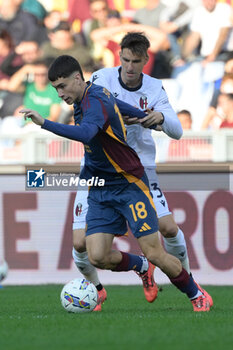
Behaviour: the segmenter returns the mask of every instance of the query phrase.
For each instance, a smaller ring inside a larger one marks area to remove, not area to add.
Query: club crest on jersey
[[[145,96],[141,96],[139,102],[141,109],[146,109],[148,105],[147,97]]]
[[[76,216],[80,216],[82,212],[82,204],[80,203],[78,203],[76,207]]]

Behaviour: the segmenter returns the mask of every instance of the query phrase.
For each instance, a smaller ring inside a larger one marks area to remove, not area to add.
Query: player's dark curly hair
[[[72,73],[77,72],[81,73],[80,74],[82,79],[84,80],[83,73],[81,67],[79,63],[74,57],[67,55],[61,55],[54,60],[50,66],[48,72],[48,76],[49,80],[53,82],[57,80],[59,78],[65,78],[69,77]]]
[[[123,38],[120,44],[122,51],[125,47],[126,48],[132,51],[133,54],[141,56],[142,55],[147,55],[147,50],[149,49],[150,45],[150,43],[146,36],[143,33],[139,32],[128,32]]]

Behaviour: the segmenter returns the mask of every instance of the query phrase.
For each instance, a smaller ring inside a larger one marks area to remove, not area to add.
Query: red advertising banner
[[[64,283],[80,275],[72,260],[72,217],[75,192],[65,191],[25,191],[26,175],[0,175],[0,259],[5,258],[9,266],[9,273],[3,284],[13,285],[20,284]],[[168,203],[177,223],[185,234],[189,254],[191,270],[196,280],[201,284],[224,285],[233,285],[233,192],[230,190],[174,191],[165,192]],[[101,281],[105,284],[137,284],[141,283],[137,275],[133,272],[118,273],[110,271],[100,271]],[[115,248],[140,254],[136,239],[130,234],[129,237],[115,238],[114,242]],[[157,268],[154,275],[158,284],[169,283],[167,277]]]

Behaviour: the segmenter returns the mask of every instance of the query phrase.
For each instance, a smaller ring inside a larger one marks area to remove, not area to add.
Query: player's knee
[[[84,234],[80,231],[82,230],[78,230],[73,232],[73,246],[77,252],[81,253],[85,251],[86,251],[86,247],[85,232]]]
[[[163,264],[165,257],[166,253],[162,247],[160,248],[162,249],[149,249],[147,252],[146,256],[149,261],[156,266],[162,269],[163,268]]]
[[[168,238],[175,237],[177,235],[178,229],[177,225],[176,224],[173,220],[166,220],[168,221],[159,223],[159,230],[161,233],[163,237]]]
[[[84,252],[85,250],[86,252],[86,247],[85,240],[81,240],[83,241],[79,241],[73,242],[73,246],[77,252],[78,251],[80,253]]]
[[[97,252],[91,252],[93,253],[88,252],[88,258],[91,264],[96,267],[101,269],[105,269],[107,267],[108,263],[107,259],[104,255],[100,254]]]

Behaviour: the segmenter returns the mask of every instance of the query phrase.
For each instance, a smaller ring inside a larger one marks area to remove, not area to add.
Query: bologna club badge
[[[82,204],[80,203],[78,203],[76,207],[76,212],[75,210],[76,216],[80,216],[82,212]]]
[[[148,105],[147,98],[146,96],[142,96],[140,99],[139,103],[141,108],[142,110],[143,108],[143,110],[147,108]]]

